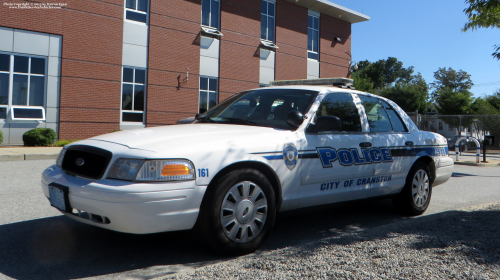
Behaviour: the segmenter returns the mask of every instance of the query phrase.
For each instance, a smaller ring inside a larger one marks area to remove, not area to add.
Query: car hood
[[[286,140],[290,135],[295,133],[293,131],[263,127],[240,125],[218,124],[187,124],[128,130],[110,133],[90,138],[89,140],[94,140],[114,143],[126,146],[132,149],[139,149],[157,152],[163,152],[182,149],[192,149],[196,146],[202,145],[208,147],[225,147],[244,146],[248,147],[257,146],[275,145]]]

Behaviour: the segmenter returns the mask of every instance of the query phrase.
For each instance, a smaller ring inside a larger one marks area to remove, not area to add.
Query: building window
[[[218,80],[217,78],[200,77],[200,89],[199,94],[200,92],[199,103],[199,112],[200,114],[205,112],[213,107],[217,104],[218,96],[218,92],[217,88]]]
[[[143,122],[144,120],[145,92],[146,80],[146,69],[141,69],[135,68],[123,67],[122,97],[122,122]]]
[[[125,6],[125,18],[128,20],[145,23],[147,23],[148,7],[148,0],[124,0],[126,1]]]
[[[275,3],[274,1],[270,1],[262,0],[261,15],[261,39],[269,41],[274,43],[275,41]]]
[[[8,54],[0,54],[0,119],[6,119],[10,107],[11,111],[11,118],[17,120],[45,120],[44,106],[46,90],[46,58],[42,57]],[[12,80],[12,87],[9,86]]]
[[[202,25],[208,27],[218,30],[219,30],[220,24],[219,18],[220,12],[220,0],[202,0]]]
[[[319,18],[315,16],[309,14],[308,17],[308,58],[310,59],[319,60]]]

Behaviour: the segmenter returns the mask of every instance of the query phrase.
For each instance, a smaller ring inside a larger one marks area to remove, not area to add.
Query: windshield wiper
[[[215,123],[215,121],[211,119],[209,118],[211,117],[197,117],[196,120],[199,121],[204,121],[210,123]]]
[[[258,125],[258,124],[252,121],[251,121],[244,119],[240,118],[224,117],[223,120],[233,121],[237,122],[241,122],[245,124],[254,125]]]

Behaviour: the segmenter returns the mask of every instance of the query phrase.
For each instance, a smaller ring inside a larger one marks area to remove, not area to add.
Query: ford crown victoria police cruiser
[[[429,205],[433,187],[448,180],[452,174],[453,160],[449,158],[446,138],[437,134],[420,131],[406,114],[393,102],[384,98],[359,91],[331,86],[305,86],[291,85],[266,87],[243,92],[223,102],[197,118],[193,124],[149,128],[117,132],[95,137],[68,145],[60,153],[57,163],[44,171],[42,177],[42,188],[50,203],[66,215],[81,222],[120,232],[140,234],[191,229],[197,225],[203,238],[217,249],[236,254],[252,252],[261,245],[273,226],[277,212],[303,207],[375,197],[392,196],[395,208],[410,215],[421,215]],[[327,82],[338,82],[339,79],[331,79]]]

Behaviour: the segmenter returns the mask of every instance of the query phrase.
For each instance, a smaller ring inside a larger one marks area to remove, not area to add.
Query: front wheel
[[[429,205],[432,193],[432,188],[429,168],[424,162],[417,162],[410,170],[405,185],[399,195],[393,197],[393,203],[396,209],[401,212],[408,215],[414,216],[423,214]]]
[[[259,171],[252,169],[240,169],[232,172],[224,176],[208,189],[200,210],[200,225],[201,233],[207,244],[211,245],[214,249],[223,253],[237,255],[250,253],[259,248],[266,238],[273,226],[276,214],[275,195],[271,185],[265,176]]]

